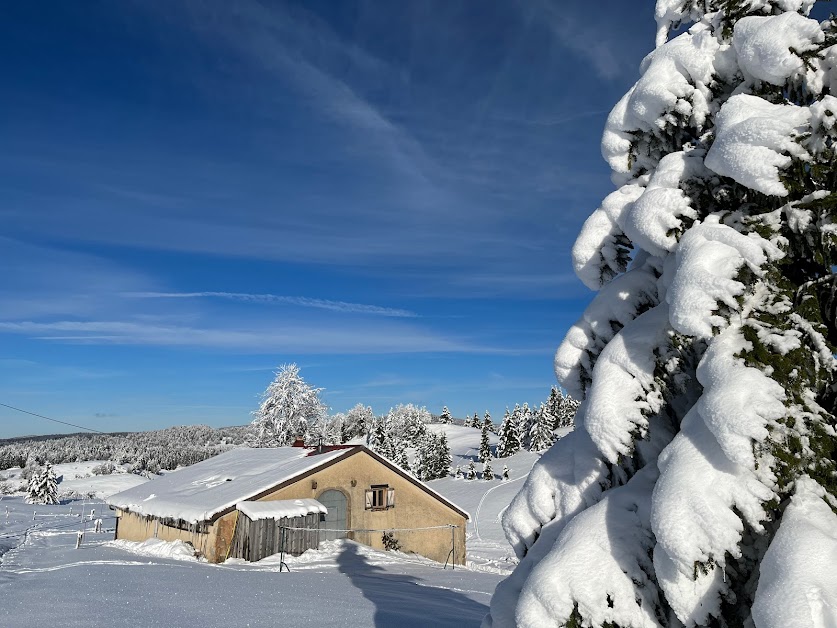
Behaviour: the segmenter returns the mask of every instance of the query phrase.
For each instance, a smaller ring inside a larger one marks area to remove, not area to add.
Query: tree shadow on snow
[[[449,626],[459,628],[479,626],[489,607],[471,599],[460,593],[442,588],[442,583],[435,583],[430,579],[422,579],[407,575],[391,573],[381,567],[371,564],[359,551],[356,543],[346,543],[345,547],[337,557],[338,570],[349,577],[353,585],[360,590],[367,599],[375,605],[374,626],[381,627],[416,628]]]

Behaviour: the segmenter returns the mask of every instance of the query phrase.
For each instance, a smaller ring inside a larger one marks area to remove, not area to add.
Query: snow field
[[[494,460],[495,480],[445,478],[427,483],[436,491],[469,511],[467,567],[451,570],[421,557],[395,552],[383,552],[346,540],[328,542],[298,557],[284,557],[292,573],[280,572],[278,555],[253,563],[233,559],[217,566],[197,559],[187,543],[169,543],[153,539],[140,543],[113,540],[113,514],[99,501],[75,500],[54,506],[29,506],[20,495],[0,499],[0,538],[0,582],[0,624],[24,628],[49,625],[82,626],[229,625],[229,617],[240,618],[240,625],[274,626],[279,616],[287,625],[348,626],[480,626],[496,586],[518,562],[504,535],[499,517],[522,486],[539,454],[524,450],[510,457]],[[59,492],[69,485],[80,493],[94,492],[106,498],[129,480],[132,486],[149,480],[132,474],[90,475],[98,461],[55,466],[57,474],[64,476]],[[429,430],[447,433],[455,468],[478,458],[480,430],[453,425],[430,424]],[[103,534],[94,534],[90,510],[105,516]],[[84,507],[86,533],[80,549],[74,549]],[[499,480],[504,463],[510,467],[510,481]],[[496,448],[497,437],[492,434],[489,441]],[[20,469],[5,474],[19,475]],[[9,506],[8,522],[3,518]],[[49,606],[39,602],[49,598]]]
[[[100,534],[91,533],[91,521],[80,549],[74,549],[80,517],[70,514],[70,504],[37,507],[37,519],[32,522],[32,508],[19,497],[5,497],[0,506],[10,505],[10,519],[0,527],[0,536],[18,533],[15,543],[0,560],[0,625],[24,628],[50,626],[208,626],[297,626],[356,627],[393,625],[406,627],[441,626],[459,627],[478,626],[487,611],[490,597],[501,575],[460,568],[446,570],[433,561],[397,552],[380,552],[350,541],[331,542],[299,557],[285,558],[292,571],[280,573],[277,556],[253,564],[235,560],[217,566],[195,559],[188,545],[151,540],[140,544],[112,540],[112,528]],[[105,505],[96,502],[96,512]]]

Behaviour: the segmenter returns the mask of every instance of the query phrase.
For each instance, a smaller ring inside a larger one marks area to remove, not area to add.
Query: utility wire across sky
[[[0,407],[4,407],[16,411],[60,424],[73,427],[95,433],[103,434],[107,435],[107,433],[91,428],[72,423],[51,418],[46,416],[9,405],[8,404],[0,403]]]

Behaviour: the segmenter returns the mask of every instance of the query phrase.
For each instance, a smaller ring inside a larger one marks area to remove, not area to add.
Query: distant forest
[[[47,461],[53,464],[94,460],[108,460],[118,464],[130,465],[131,471],[154,473],[196,463],[245,443],[250,425],[217,428],[201,425],[173,427],[161,430],[131,433],[58,435],[49,437],[35,437],[0,441],[0,470],[30,465],[41,465]]]

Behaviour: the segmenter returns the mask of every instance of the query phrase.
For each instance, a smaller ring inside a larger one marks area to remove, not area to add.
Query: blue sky
[[[99,430],[143,430],[188,423],[243,424],[278,365],[294,361],[335,412],[363,401],[380,413],[399,403],[415,402],[437,413],[445,403],[456,416],[544,399],[553,383],[552,354],[591,296],[573,275],[568,254],[580,225],[611,187],[598,145],[606,113],[636,78],[638,64],[653,44],[653,3],[523,0],[492,3],[423,0],[391,2],[194,2],[17,3],[6,7],[0,27],[0,70],[5,88],[0,104],[0,256],[0,401]],[[61,431],[57,425],[0,408],[0,437]]]

